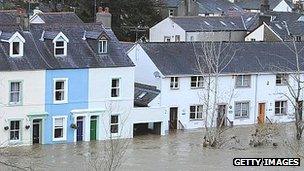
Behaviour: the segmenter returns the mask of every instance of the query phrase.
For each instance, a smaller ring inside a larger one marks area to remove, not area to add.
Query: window
[[[236,76],[236,87],[250,87],[251,77],[250,75],[240,75]]]
[[[108,41],[106,40],[100,40],[99,43],[99,53],[107,53],[107,47]]]
[[[251,41],[256,41],[256,39],[255,38],[251,38]]]
[[[20,43],[18,42],[13,42],[13,55],[20,55]]]
[[[235,103],[235,118],[248,118],[249,116],[249,102],[239,102]]]
[[[202,119],[203,107],[202,105],[198,105],[194,106],[190,106],[190,119],[194,120],[195,119]]]
[[[112,79],[111,92],[111,97],[119,97],[120,95],[120,80],[118,79]]]
[[[288,74],[277,74],[276,77],[276,85],[286,85],[287,83],[288,78]]]
[[[275,115],[286,115],[287,113],[287,101],[276,101],[275,104]]]
[[[169,16],[173,16],[174,14],[174,10],[173,9],[169,9]]]
[[[53,120],[53,140],[55,141],[59,141],[66,140],[66,121],[67,123],[66,117],[54,117]]]
[[[63,41],[56,41],[55,44],[55,55],[58,56],[65,56],[66,55],[65,50],[65,42]]]
[[[180,35],[176,35],[175,38],[175,42],[180,42]]]
[[[300,42],[301,40],[301,36],[296,36],[296,41]]]
[[[195,77],[191,77],[191,88],[202,88],[203,86],[203,77],[201,76],[193,76]]]
[[[164,38],[164,42],[171,42],[171,38],[169,36],[165,36]]]
[[[20,104],[21,102],[22,87],[22,83],[20,82],[11,82],[10,85],[10,96],[9,103],[12,104]]]
[[[68,95],[67,84],[67,79],[57,79],[59,80],[54,80],[54,103],[66,103],[68,98],[67,95]]]
[[[178,77],[171,77],[170,80],[170,88],[173,89],[178,89],[179,87],[179,81]]]
[[[111,120],[110,129],[111,133],[118,133],[119,127],[119,116],[117,115],[111,115]]]
[[[194,36],[190,36],[190,41],[194,41]]]
[[[10,121],[10,140],[15,140],[13,141],[20,140],[20,121]]]

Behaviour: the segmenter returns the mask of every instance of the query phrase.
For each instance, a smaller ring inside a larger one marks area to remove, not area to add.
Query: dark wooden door
[[[178,108],[176,107],[172,107],[174,108],[170,108],[170,118],[169,125],[169,129],[177,129],[178,115]]]
[[[217,127],[227,126],[226,125],[226,118],[227,106],[225,105],[218,105],[218,110],[217,123]]]
[[[77,141],[83,141],[83,118],[82,117],[78,117],[77,120]]]
[[[33,140],[32,138],[33,144],[41,143],[40,142],[40,122],[36,120],[33,121],[33,127],[32,132],[33,138],[32,136]]]
[[[259,103],[259,109],[258,120],[258,124],[264,124],[265,122],[265,103]]]

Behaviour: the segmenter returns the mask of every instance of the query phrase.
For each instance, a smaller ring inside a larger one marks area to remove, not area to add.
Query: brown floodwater
[[[236,135],[240,140],[239,144],[230,144],[221,149],[216,149],[204,148],[202,144],[204,134],[204,130],[200,129],[188,131],[180,131],[172,132],[165,136],[151,135],[138,136],[128,141],[129,142],[121,166],[118,170],[149,170],[147,171],[169,170],[236,170],[304,170],[304,159],[302,159],[302,166],[298,167],[265,167],[261,166],[255,167],[234,167],[232,161],[234,157],[243,157],[250,158],[257,157],[261,158],[268,157],[297,157],[294,150],[281,141],[288,138],[285,137],[292,137],[292,133],[291,126],[284,126],[280,132],[284,134],[273,139],[279,144],[276,148],[271,145],[260,147],[249,147],[250,136],[253,132],[254,126],[239,126],[227,131],[225,135]],[[87,142],[72,144],[44,145],[31,146],[25,147],[7,148],[0,157],[1,161],[23,167],[31,167],[25,169],[58,171],[93,170],[91,162],[88,162],[90,152],[95,151],[99,151],[104,147],[101,142]],[[14,170],[0,164],[0,170]],[[298,152],[304,154],[303,146]]]

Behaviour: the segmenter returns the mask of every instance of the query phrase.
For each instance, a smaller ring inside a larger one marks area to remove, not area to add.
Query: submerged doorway
[[[34,144],[38,144],[42,142],[42,119],[35,119],[33,120],[32,133],[32,143]]]
[[[83,132],[84,124],[83,126],[84,121],[84,117],[80,116],[78,117],[77,118],[77,141],[83,141],[83,134],[84,130]]]
[[[217,127],[222,127],[227,125],[226,119],[227,111],[227,105],[218,105],[218,109],[217,113],[218,111],[217,118]]]
[[[259,107],[258,112],[259,110],[258,119],[258,124],[264,124],[265,122],[265,103],[259,103]]]
[[[92,141],[97,140],[97,118],[99,117],[95,116],[91,116],[90,125],[90,140]]]
[[[178,115],[178,109],[177,107],[174,107],[170,108],[170,115],[169,126],[169,130],[172,130],[177,129]]]

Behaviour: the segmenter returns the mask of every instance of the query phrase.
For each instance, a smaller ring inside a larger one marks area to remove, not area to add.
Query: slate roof
[[[239,0],[235,2],[236,5],[244,9],[251,10],[260,10],[260,4],[261,0]],[[269,0],[269,5],[271,10],[272,10],[283,0]],[[286,1],[288,5],[292,8],[293,6],[291,1],[289,0],[285,0],[285,3]]]
[[[175,8],[179,6],[179,4],[183,1],[181,0],[164,0],[165,5],[168,7],[175,7]]]
[[[93,68],[124,67],[130,67],[134,65],[124,51],[120,43],[114,34],[111,29],[104,28],[101,24],[95,23],[70,23],[65,25],[63,24],[58,25],[48,24],[31,24],[30,31],[22,31],[20,26],[18,27],[12,26],[6,28],[10,31],[4,33],[7,34],[14,33],[17,31],[25,38],[24,51],[24,57],[9,57],[9,44],[6,42],[0,41],[0,71],[9,71],[32,70],[70,69]],[[99,54],[94,48],[98,41],[89,39],[84,40],[83,37],[85,31],[91,31],[103,33],[106,33],[110,40],[108,42],[108,53],[104,54]],[[69,40],[67,51],[67,56],[61,57],[55,57],[53,53],[54,49],[54,46],[52,42],[54,35],[62,31]],[[41,40],[44,31],[44,36],[45,40]],[[67,17],[69,18],[71,14],[67,13]],[[59,15],[64,18],[64,13]],[[91,45],[92,41],[94,46]],[[0,23],[0,29],[2,24]]]
[[[72,12],[50,12],[48,13],[42,13],[36,14],[47,24],[78,24],[76,23],[81,24],[84,22],[74,13]]]
[[[294,55],[287,46],[287,45],[291,47],[291,44],[279,42],[235,42],[233,43],[222,43],[221,45],[222,49],[225,49],[222,54],[220,60],[224,64],[219,67],[223,70],[222,74],[254,73],[271,73],[276,71],[281,72],[277,67],[285,68],[284,72],[288,71],[292,72],[295,68]],[[146,43],[140,44],[141,46],[164,76],[189,75],[199,75],[202,73],[198,71],[197,57],[201,57],[204,54],[201,41],[193,43],[189,42],[170,43],[166,42],[167,43]],[[303,50],[300,54],[301,59],[300,61],[302,70],[304,71],[304,53]],[[298,48],[304,47],[304,43],[297,43]],[[220,43],[215,43],[214,47],[217,51]],[[232,58],[225,56],[232,56],[235,53],[234,57],[231,62],[227,62]],[[204,62],[201,60],[202,66],[204,66]],[[228,63],[227,67],[224,66]]]
[[[231,11],[242,11],[242,8],[241,8],[227,0],[197,0],[197,2],[199,6],[199,13],[202,14],[206,14],[215,13],[219,14],[223,13],[227,13]]]
[[[182,28],[186,31],[190,32],[203,31],[246,31],[249,25],[250,27],[252,20],[256,16],[252,14],[253,15],[244,15],[243,17],[239,16],[209,16],[205,17],[201,16],[196,16],[176,17],[170,17],[172,21],[173,21]]]
[[[160,94],[160,90],[159,90],[154,86],[139,83],[135,83],[134,101],[135,108],[136,107],[148,107],[148,104],[153,100]]]
[[[274,32],[280,36],[283,40],[289,40],[291,37],[291,35],[301,36],[304,35],[304,15],[299,13],[294,12],[290,13],[284,12],[271,12],[268,14],[272,16],[272,19],[270,23],[268,23],[268,24]]]
[[[123,47],[123,48],[126,52],[130,50],[135,44],[134,42],[121,42],[121,43]]]

